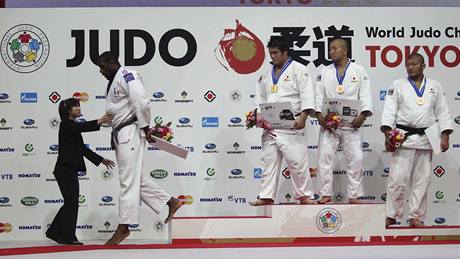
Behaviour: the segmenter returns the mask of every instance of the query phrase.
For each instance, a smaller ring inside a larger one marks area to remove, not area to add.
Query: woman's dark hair
[[[59,107],[59,115],[61,120],[68,120],[69,118],[69,113],[73,107],[79,107],[80,105],[79,101],[77,99],[73,98],[69,98],[60,102]]]

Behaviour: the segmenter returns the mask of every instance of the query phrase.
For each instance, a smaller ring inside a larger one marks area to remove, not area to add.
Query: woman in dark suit
[[[115,165],[113,161],[104,158],[94,152],[85,146],[81,133],[99,130],[102,123],[112,122],[112,116],[106,115],[99,119],[81,123],[77,123],[75,119],[81,116],[81,111],[79,101],[73,98],[69,98],[60,102],[59,107],[59,113],[61,120],[59,128],[58,157],[53,174],[54,174],[65,203],[63,204],[46,233],[46,236],[60,244],[77,245],[82,245],[83,243],[79,242],[75,235],[79,203],[79,189],[78,172],[87,171],[83,157],[85,157],[97,166],[101,163],[110,169]]]

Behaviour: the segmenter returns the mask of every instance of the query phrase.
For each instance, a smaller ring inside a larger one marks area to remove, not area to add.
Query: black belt
[[[112,130],[111,135],[111,148],[115,150],[115,149],[118,144],[118,132],[123,128],[129,125],[133,124],[137,121],[137,117],[134,117],[119,125],[114,129]]]
[[[428,127],[422,128],[413,128],[408,126],[397,124],[396,123],[396,128],[401,129],[408,132],[405,133],[406,138],[407,137],[415,134],[421,135],[424,135],[427,128]]]

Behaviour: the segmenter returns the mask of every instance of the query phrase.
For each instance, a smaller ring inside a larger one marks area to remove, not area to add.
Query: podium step
[[[385,240],[398,236],[412,237],[423,236],[431,236],[431,240],[435,240],[434,236],[457,236],[460,241],[460,226],[449,227],[445,226],[439,227],[415,228],[399,227],[385,228],[385,204],[332,204],[328,205],[277,205],[265,206],[265,215],[261,216],[204,217],[180,218],[174,219],[172,225],[172,240],[188,239],[211,240],[265,239],[272,240],[281,239],[318,238],[345,238],[351,240],[367,242],[372,239]]]

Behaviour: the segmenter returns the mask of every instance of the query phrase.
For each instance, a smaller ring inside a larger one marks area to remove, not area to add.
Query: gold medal
[[[416,103],[420,106],[424,105],[424,99],[421,97],[417,97],[416,99]]]
[[[272,85],[271,90],[272,93],[277,93],[278,92],[278,88],[277,85]]]
[[[345,88],[344,87],[344,86],[340,84],[340,86],[339,84],[336,88],[336,92],[340,94],[344,93]]]

